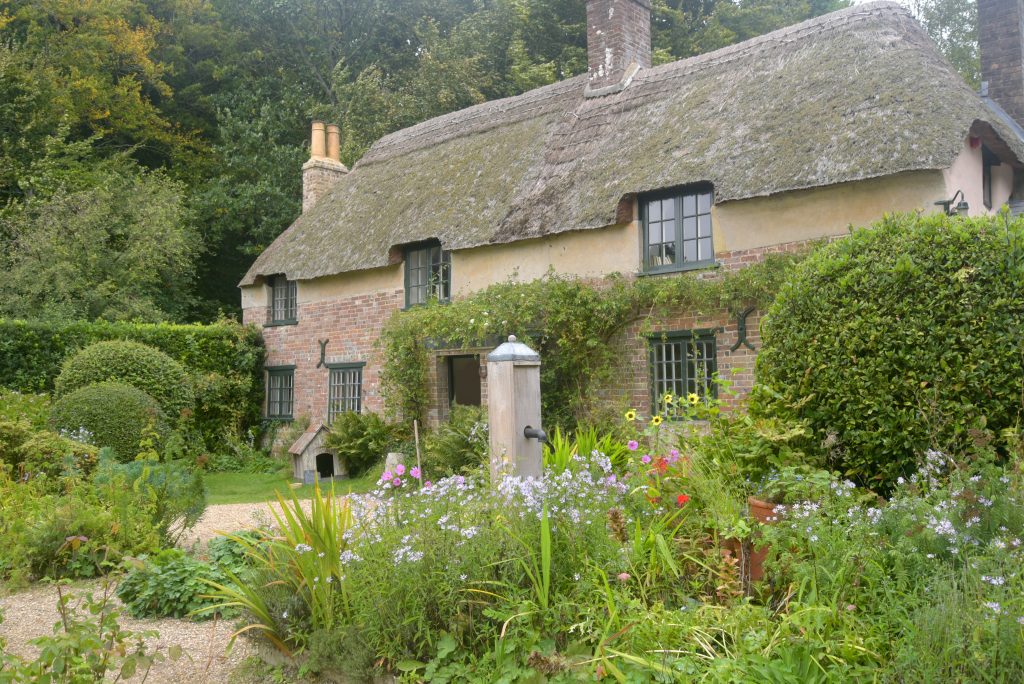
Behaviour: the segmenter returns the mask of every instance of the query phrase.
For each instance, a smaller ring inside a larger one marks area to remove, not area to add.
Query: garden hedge
[[[143,391],[157,401],[167,416],[175,422],[184,410],[193,410],[195,399],[190,380],[183,366],[163,352],[144,344],[121,340],[113,340],[94,344],[81,350],[66,360],[62,370],[55,383],[55,394],[58,398],[86,386],[107,381],[124,383]]]
[[[64,324],[8,320],[0,319],[0,385],[25,393],[52,391],[64,361],[78,351],[95,343],[110,340],[128,340],[145,344],[160,350],[184,366],[191,374],[196,393],[196,425],[206,439],[208,447],[213,447],[225,428],[238,432],[259,421],[263,390],[262,376],[263,342],[259,329],[228,320],[209,325],[191,325],[91,322],[72,322]]]
[[[81,388],[62,397],[54,403],[51,412],[51,422],[55,430],[67,433],[77,433],[81,428],[89,432],[88,441],[98,447],[111,447],[121,461],[132,461],[139,452],[143,431],[151,421],[158,436],[158,443],[163,444],[170,432],[165,417],[156,400],[137,388],[119,382],[103,382]]]
[[[761,385],[753,405],[756,413],[789,412],[808,420],[835,467],[860,482],[886,489],[897,477],[909,475],[923,451],[931,448],[956,452],[979,440],[1000,439],[1000,431],[1020,427],[1024,370],[1024,222],[1003,216],[973,219],[906,214],[890,216],[820,250],[798,266],[777,297],[763,323],[756,377]]]

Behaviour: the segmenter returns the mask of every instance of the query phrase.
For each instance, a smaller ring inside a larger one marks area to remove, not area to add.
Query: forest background
[[[289,225],[301,208],[301,164],[307,159],[308,120],[319,118],[342,125],[342,160],[350,166],[381,136],[426,119],[488,100],[513,95],[587,71],[584,0],[0,0],[0,270],[0,318],[201,322],[239,314],[237,283],[257,254]],[[843,0],[652,0],[655,63],[663,63],[712,50],[846,6]],[[968,83],[979,83],[975,0],[913,0],[912,10]]]

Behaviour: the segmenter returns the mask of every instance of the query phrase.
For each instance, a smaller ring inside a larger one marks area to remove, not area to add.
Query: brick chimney
[[[311,157],[302,167],[303,188],[302,205],[302,213],[306,212],[343,176],[348,173],[348,169],[340,161],[340,128],[336,125],[313,120],[311,130]]]
[[[652,59],[651,38],[651,19],[650,0],[586,0],[589,84],[585,93],[589,96],[598,96],[620,91],[627,86],[639,68],[650,68]]]
[[[1024,0],[978,0],[979,34],[981,65],[982,91],[998,104],[1019,123],[1024,125]]]

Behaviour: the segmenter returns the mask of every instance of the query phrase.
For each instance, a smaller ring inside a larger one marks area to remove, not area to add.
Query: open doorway
[[[325,453],[321,453],[316,456],[316,467],[319,479],[330,479],[335,476],[334,463],[334,458],[331,454]]]
[[[448,361],[449,380],[448,384],[449,392],[449,403],[470,406],[481,406],[481,398],[480,360],[478,355],[449,356]]]

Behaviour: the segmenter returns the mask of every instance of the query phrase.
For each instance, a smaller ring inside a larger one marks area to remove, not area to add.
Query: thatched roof
[[[972,127],[983,129],[1014,163],[1024,159],[1024,144],[958,76],[906,9],[892,2],[878,2],[842,10],[711,53],[640,71],[624,92],[597,98],[584,98],[585,75],[505,99],[481,104],[398,131],[379,140],[341,181],[261,254],[241,284],[252,284],[261,276],[280,273],[299,280],[386,265],[396,259],[396,246],[436,237],[446,248],[459,249],[615,224],[620,202],[642,192],[700,181],[713,182],[716,203],[911,171],[949,168]]]

